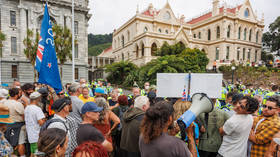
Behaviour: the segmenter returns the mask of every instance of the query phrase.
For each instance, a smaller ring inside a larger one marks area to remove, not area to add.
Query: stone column
[[[100,57],[96,58],[98,59],[97,67],[101,66],[100,65]]]
[[[101,66],[105,66],[105,58],[103,58],[103,65]]]

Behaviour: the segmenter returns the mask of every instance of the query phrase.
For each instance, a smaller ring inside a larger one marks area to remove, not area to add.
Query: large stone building
[[[206,52],[210,61],[207,67],[210,70],[215,60],[217,62],[217,66],[224,64],[228,64],[232,61],[239,63],[243,63],[248,61],[253,62],[260,60],[261,52],[261,41],[264,24],[264,19],[258,19],[252,8],[249,0],[245,0],[243,4],[234,7],[230,7],[225,3],[222,5],[219,4],[219,0],[213,0],[212,10],[190,20],[185,20],[184,15],[177,17],[174,14],[168,2],[166,4],[162,9],[156,10],[151,3],[143,12],[136,11],[136,15],[129,20],[119,28],[113,32],[113,36],[112,51],[107,52],[106,56],[112,56],[116,61],[125,60],[130,60],[140,66],[156,58],[155,53],[157,49],[162,46],[165,41],[169,44],[174,44],[179,42],[186,45],[186,47],[197,48]]]
[[[44,8],[45,0],[0,0],[0,30],[6,35],[6,39],[3,43],[4,47],[0,51],[2,55],[1,60],[1,78],[3,83],[12,83],[14,79],[17,79],[23,83],[34,81],[34,70],[28,59],[26,57],[24,53],[25,45],[24,47],[23,41],[27,34],[28,29],[32,30],[33,32],[40,31],[41,24],[44,12]],[[75,47],[75,79],[84,78],[88,77],[87,63],[88,61],[88,43],[87,35],[88,21],[90,18],[88,4],[88,0],[75,0],[75,38],[77,39],[77,43]],[[71,12],[72,0],[48,0],[48,7],[52,22],[71,29],[72,14]],[[63,83],[72,82],[72,61],[67,61],[60,70]]]

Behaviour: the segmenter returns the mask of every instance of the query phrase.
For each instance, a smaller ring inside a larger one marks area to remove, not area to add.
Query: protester
[[[144,85],[144,89],[141,90],[141,96],[147,96],[148,92],[149,92],[150,84],[149,82],[145,82]]]
[[[0,103],[3,103],[6,99],[7,101],[8,94],[9,96],[9,91],[5,89],[0,89]]]
[[[128,98],[128,102],[129,106],[133,106],[134,102],[134,101],[137,97],[141,95],[140,91],[141,93],[140,88],[136,87],[135,86],[132,90],[132,95],[129,95]]]
[[[192,156],[186,145],[183,141],[176,137],[168,135],[168,127],[172,125],[174,120],[173,115],[174,110],[170,102],[160,101],[155,104],[148,109],[145,114],[144,119],[141,124],[140,131],[141,129],[141,134],[139,140],[139,146],[141,154],[141,157],[150,157],[151,155],[154,157],[190,157]]]
[[[68,90],[68,92],[69,92],[72,104],[72,108],[73,112],[79,112],[77,113],[81,114],[81,109],[84,103],[82,103],[84,102],[77,97],[81,94],[81,88],[79,84],[78,83],[74,83],[72,84],[71,84]]]
[[[179,137],[184,141],[187,142],[188,146],[188,147],[190,151],[193,156],[199,156],[197,150],[196,145],[196,141],[195,143],[196,137],[198,140],[199,134],[199,128],[195,129],[195,122],[193,122],[188,128],[182,131],[182,130],[178,133],[179,132],[174,132],[178,135],[175,135]],[[174,110],[174,116],[175,120],[179,119],[190,107],[191,106],[191,102],[180,99],[178,100],[177,100],[173,106]],[[178,125],[176,125],[174,129],[178,130],[179,131],[180,129]],[[171,130],[172,132],[172,129]]]
[[[118,100],[119,92],[119,90],[118,89],[114,89],[113,91],[112,89],[111,95],[112,96],[108,98],[109,105],[112,110],[114,108],[118,106],[116,105]]]
[[[4,135],[5,130],[6,132],[7,124],[12,124],[15,122],[10,118],[9,108],[1,104],[0,105],[0,142],[0,156],[3,157],[10,157],[13,152],[13,148],[7,140]]]
[[[262,115],[261,115],[254,119],[254,121],[252,129],[250,133],[249,139],[252,143],[251,153],[251,157],[257,157],[264,156],[265,152],[267,151],[270,144],[274,135],[280,131],[280,125],[279,118],[278,114],[280,110],[280,97],[275,95],[268,98],[265,105],[261,106],[263,107]]]
[[[81,87],[87,87],[88,88],[89,96],[92,97],[93,97],[93,93],[89,87],[88,86],[86,79],[82,78],[81,78],[79,82]]]
[[[109,108],[109,106],[107,102],[104,97],[98,97],[100,98],[96,98],[96,102],[97,106],[103,108],[103,109],[100,113],[98,121],[94,122],[93,125],[96,128],[103,133],[103,136],[111,143],[112,143],[112,139],[111,134],[112,130],[113,130],[119,125],[120,121],[120,120]],[[111,121],[113,125],[111,126]]]
[[[38,147],[39,153],[36,155],[40,156],[41,155],[47,157],[64,157],[67,147],[68,142],[68,138],[67,134],[64,130],[56,128],[52,128],[46,130],[41,133],[38,141]]]
[[[21,89],[23,93],[21,98],[20,99],[23,105],[26,106],[30,104],[30,100],[29,98],[30,94],[34,92],[35,88],[35,87],[34,85],[30,83],[28,83],[24,84],[21,88]]]
[[[23,105],[19,100],[21,96],[21,94],[20,89],[16,88],[13,88],[9,90],[9,95],[10,95],[9,99],[3,102],[3,105],[9,108],[10,114],[11,119],[15,122],[15,124],[9,125],[5,134],[7,139],[13,147],[17,146],[19,155],[22,156],[26,155],[25,154],[25,145],[24,145],[26,142],[26,128],[24,122],[24,107]]]
[[[87,141],[89,142],[85,142],[78,146],[74,151],[72,155],[74,157],[92,157],[90,156],[99,157],[109,157],[107,152],[105,148],[100,144],[93,141]]]
[[[32,92],[30,96],[30,105],[28,105],[25,109],[24,114],[25,118],[24,116],[26,127],[27,133],[29,144],[30,142],[30,151],[32,156],[34,156],[34,155],[38,150],[37,142],[38,142],[40,130],[41,126],[44,124],[45,120],[45,116],[41,108],[38,106],[40,101],[41,101],[41,94],[38,92]]]
[[[105,93],[106,94],[104,89],[99,87],[95,89],[95,95],[96,99],[98,97],[105,97]]]
[[[121,137],[120,148],[122,149],[123,155],[125,157],[136,157],[140,156],[139,144],[139,140],[140,130],[139,130],[141,122],[147,109],[150,107],[149,99],[145,96],[140,96],[135,99],[134,107],[126,111],[123,115],[123,119],[121,123],[122,125],[122,132]]]
[[[15,79],[12,85],[12,88],[21,88],[21,83],[17,80]]]
[[[63,89],[62,91],[61,91],[58,93],[57,94],[58,98],[64,98],[65,97],[65,93]]]
[[[264,157],[279,157],[280,155],[280,151],[279,147],[280,143],[280,132],[279,132],[274,135],[270,145],[268,148],[268,149],[265,154]]]
[[[94,98],[89,96],[89,88],[87,87],[83,87],[82,90],[82,95],[79,96],[79,99],[81,99],[85,105],[86,102],[91,102],[89,101],[94,102],[95,102],[95,99]]]
[[[240,100],[234,108],[235,114],[227,120],[223,126],[219,130],[221,135],[223,135],[223,141],[220,148],[219,149],[217,157],[225,157],[229,156],[234,157],[242,157],[247,155],[247,143],[250,131],[252,127],[253,123],[253,118],[251,114],[255,112],[258,108],[258,104],[257,100],[251,97],[247,96],[245,96]]]
[[[79,145],[85,142],[89,141],[93,141],[99,143],[103,146],[104,146],[107,151],[110,152],[113,150],[112,144],[106,140],[101,132],[93,126],[93,122],[97,122],[99,118],[99,112],[103,110],[103,108],[99,107],[93,102],[88,102],[84,104],[81,111],[83,115],[83,120],[81,124],[79,126],[77,130],[76,139],[77,137],[77,144]]]
[[[198,122],[200,122],[201,130],[200,128],[201,134],[201,135],[199,139],[199,155],[202,157],[216,157],[218,153],[218,151],[222,143],[222,137],[219,132],[219,128],[223,126],[226,121],[230,117],[226,112],[216,108],[215,108],[209,113],[208,114],[208,120],[206,119],[206,115],[205,113],[201,113],[197,118]],[[212,99],[213,103],[215,104],[216,99]]]

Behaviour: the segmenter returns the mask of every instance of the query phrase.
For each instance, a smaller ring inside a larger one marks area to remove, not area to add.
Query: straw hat
[[[12,124],[15,122],[10,118],[9,109],[9,108],[1,104],[0,105],[0,124]]]

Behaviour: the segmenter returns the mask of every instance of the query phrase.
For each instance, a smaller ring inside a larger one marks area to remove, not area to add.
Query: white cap
[[[30,99],[36,99],[40,97],[42,95],[38,92],[36,91],[30,94]]]
[[[6,98],[8,95],[8,90],[4,89],[0,89],[0,98]]]

